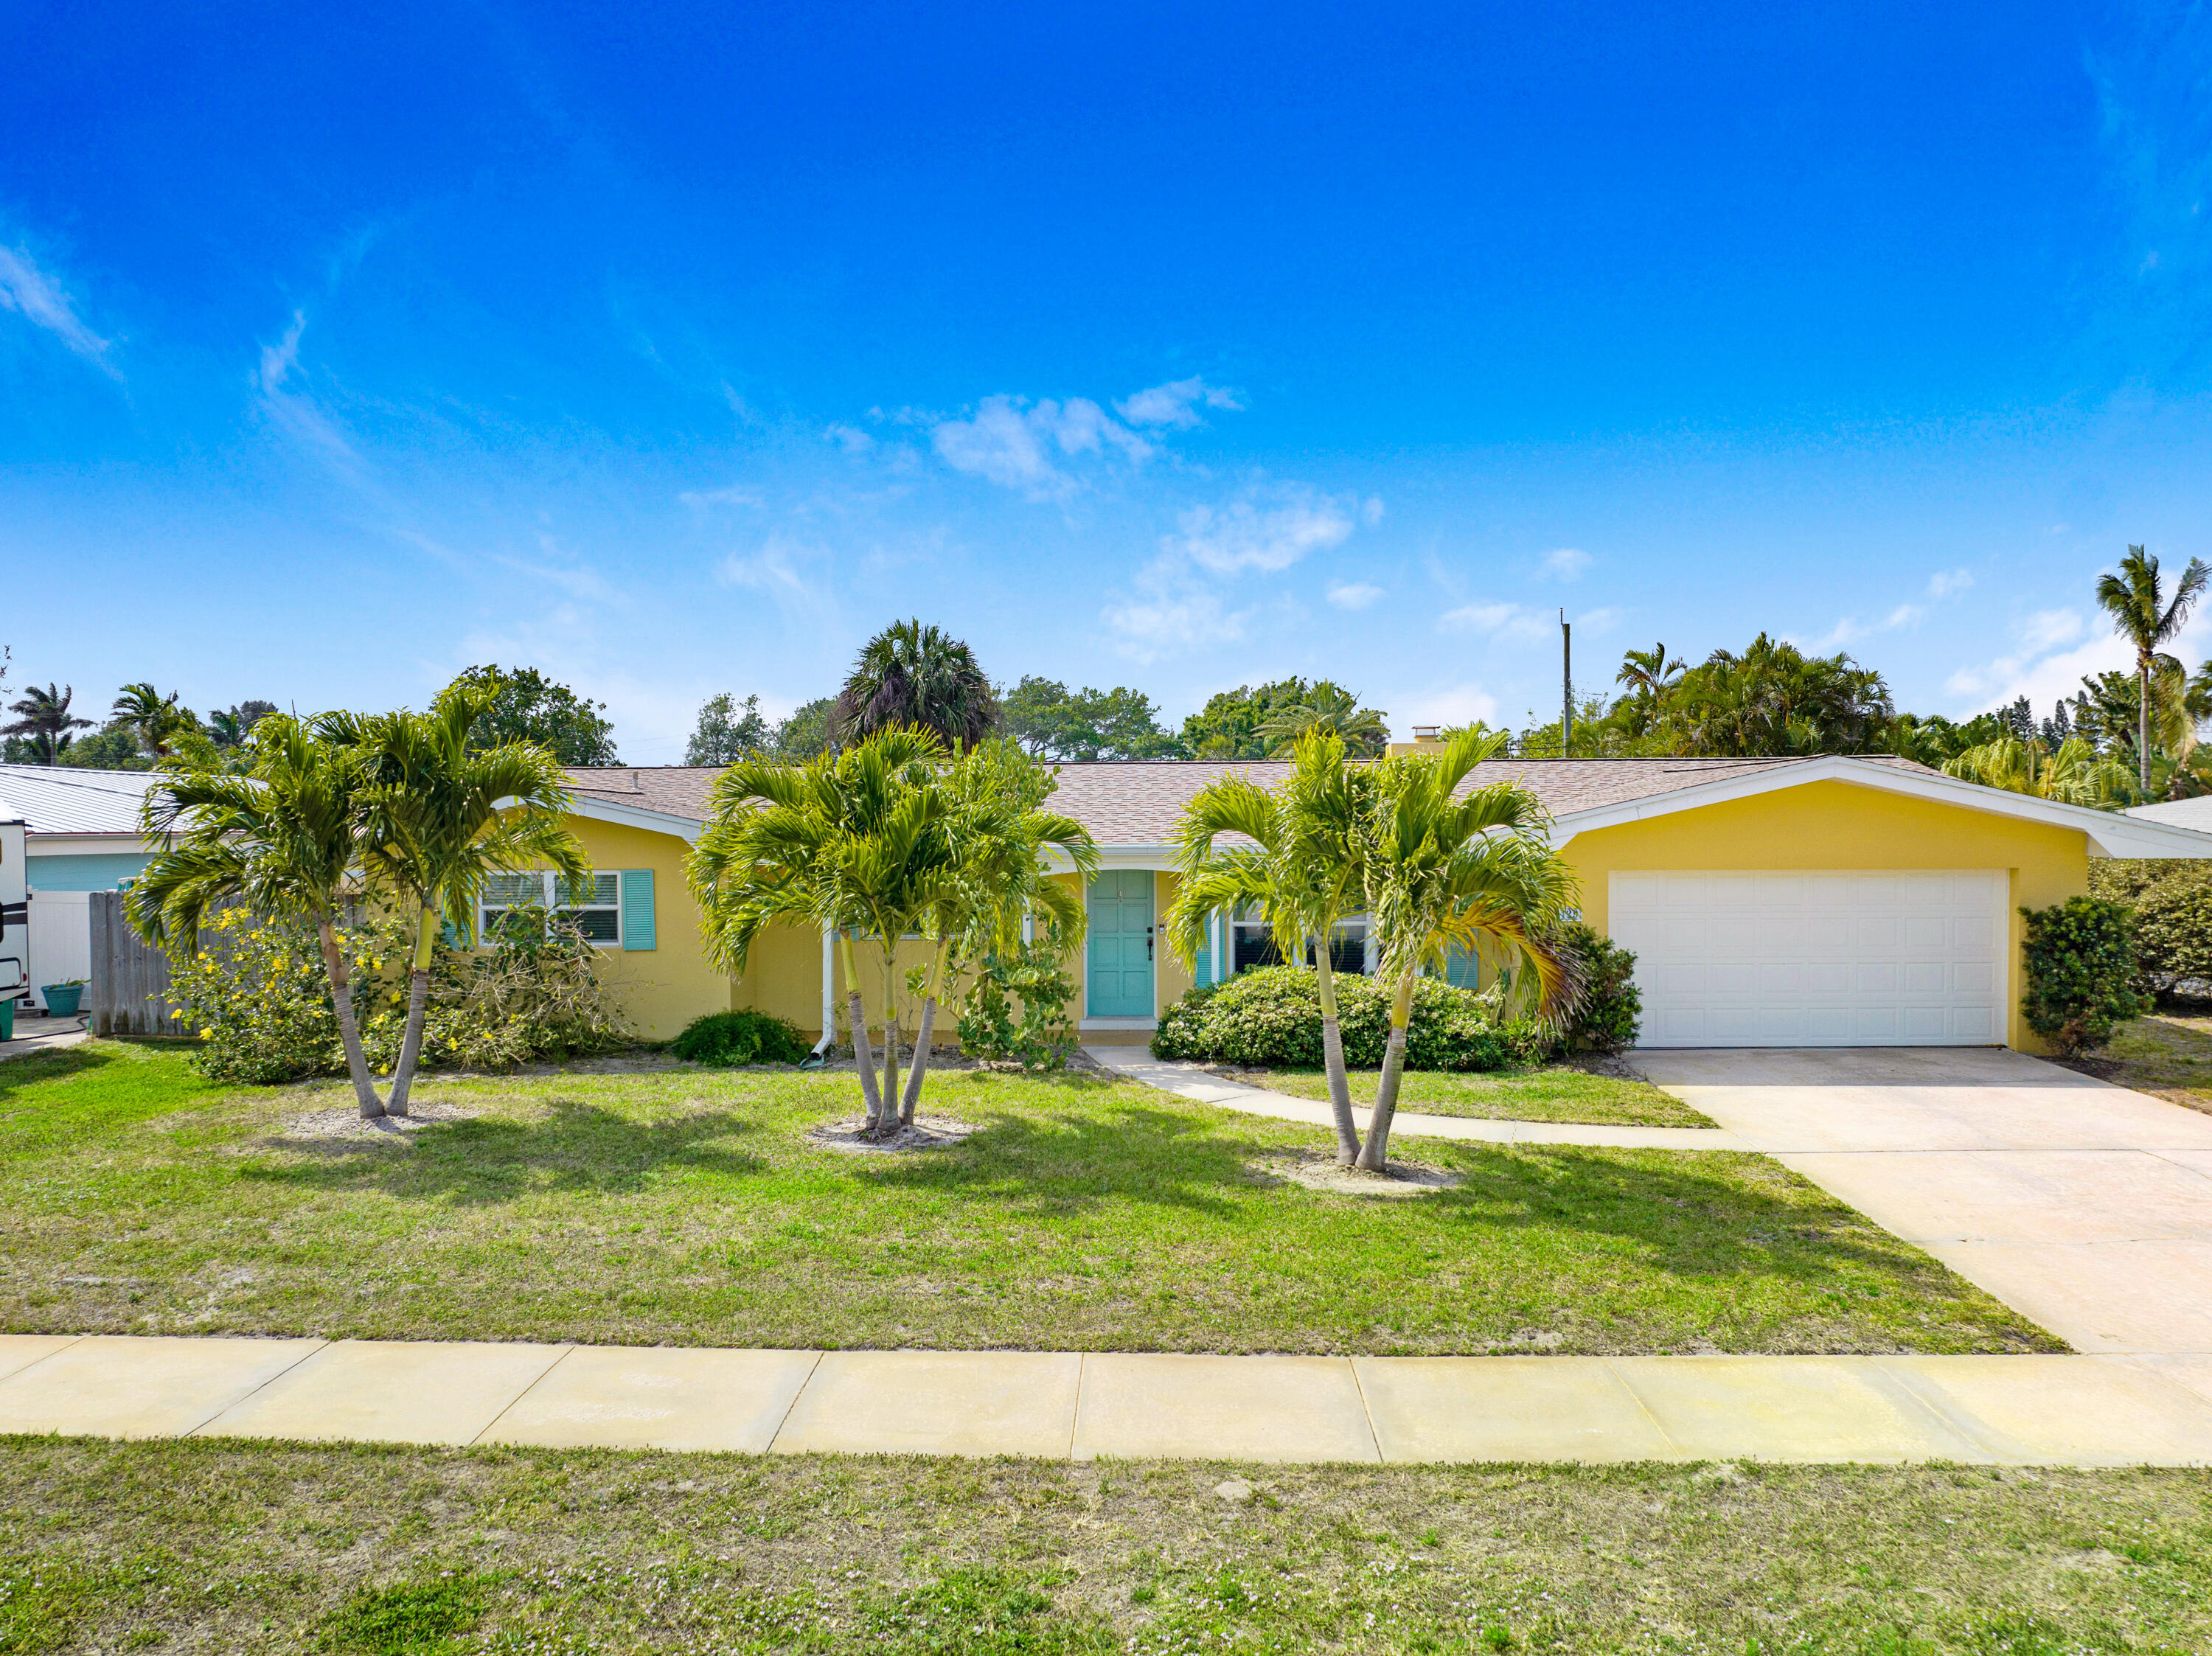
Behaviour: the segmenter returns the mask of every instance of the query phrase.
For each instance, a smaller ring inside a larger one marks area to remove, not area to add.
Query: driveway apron
[[[2002,1048],[1930,1049],[1643,1050],[1634,1061],[1653,1081],[1708,1115],[1750,1148],[1770,1155],[2085,1352],[2172,1356],[2212,1354],[2212,1117]]]

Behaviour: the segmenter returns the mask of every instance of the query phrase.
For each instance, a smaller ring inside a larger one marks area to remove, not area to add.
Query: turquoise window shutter
[[[1213,981],[1211,942],[1211,925],[1209,922],[1194,959],[1194,981],[1199,986],[1206,986]]]
[[[654,950],[656,946],[653,870],[623,870],[621,879],[623,949],[628,950]]]
[[[1453,986],[1472,990],[1479,987],[1479,961],[1477,956],[1456,944],[1448,946],[1445,974],[1446,981]]]

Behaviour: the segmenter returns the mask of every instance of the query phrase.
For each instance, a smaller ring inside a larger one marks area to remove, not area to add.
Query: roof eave
[[[1555,819],[1553,843],[1562,848],[1579,834],[1825,780],[1834,780],[1990,814],[2082,831],[2094,855],[2108,858],[2212,858],[2212,834],[2084,807],[2049,801],[1934,773],[1905,769],[1843,755],[1826,755],[1588,810],[1562,814]]]

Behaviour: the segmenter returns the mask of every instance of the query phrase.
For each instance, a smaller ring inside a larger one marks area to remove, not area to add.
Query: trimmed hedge
[[[1323,1065],[1318,981],[1311,971],[1279,965],[1248,970],[1222,985],[1194,989],[1163,1013],[1151,1049],[1159,1058],[1266,1068],[1318,1068]],[[1542,1060],[1551,1052],[1551,1039],[1531,1024],[1497,1024],[1489,1004],[1474,992],[1453,987],[1439,979],[1424,978],[1416,981],[1407,1056],[1409,1069],[1487,1071]],[[1352,1068],[1380,1067],[1389,1032],[1389,999],[1382,986],[1371,978],[1349,974],[1336,979],[1345,1062]]]
[[[746,1010],[705,1015],[690,1022],[672,1044],[671,1051],[678,1059],[715,1067],[775,1063],[796,1064],[808,1056],[811,1049],[799,1029],[787,1020],[755,1010]]]

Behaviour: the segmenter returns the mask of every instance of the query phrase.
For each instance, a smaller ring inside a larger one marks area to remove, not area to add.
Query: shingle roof
[[[1289,765],[1281,761],[1111,761],[1061,765],[1051,805],[1081,822],[1102,846],[1164,846],[1187,804],[1201,786],[1224,773],[1243,773],[1261,786],[1272,786],[1287,775]],[[1498,760],[1478,767],[1472,786],[1516,779],[1532,790],[1555,817],[1615,805],[1736,776],[1809,762],[1795,757],[1759,759],[1642,759]],[[570,788],[581,795],[700,821],[716,769],[685,767],[570,769]],[[1888,755],[1865,755],[1870,761],[1924,773],[1928,767]]]
[[[23,820],[29,834],[138,834],[141,803],[155,779],[152,772],[141,770],[116,771],[26,764],[0,764],[0,820]]]

